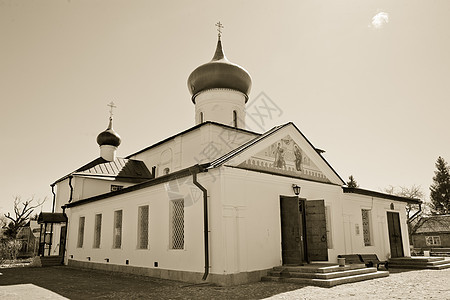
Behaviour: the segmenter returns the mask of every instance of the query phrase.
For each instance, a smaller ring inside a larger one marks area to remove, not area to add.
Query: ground
[[[20,267],[0,269],[0,299],[65,299],[159,299],[261,299],[270,297],[270,299],[434,299],[450,299],[450,269],[444,270],[426,270],[391,273],[390,277],[343,285],[331,288],[323,288],[271,282],[261,282],[230,287],[220,287],[208,285],[191,285],[186,283],[156,279],[148,277],[109,273],[99,271],[76,269],[65,266],[41,268]]]

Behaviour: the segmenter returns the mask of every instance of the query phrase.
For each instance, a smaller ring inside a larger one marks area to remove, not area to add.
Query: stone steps
[[[427,269],[438,270],[450,268],[450,258],[438,257],[404,257],[400,258],[393,258],[389,259],[389,268],[398,269]]]
[[[367,268],[363,265],[347,265],[343,267],[340,267],[336,265],[323,267],[310,265],[312,266],[290,267],[276,267],[265,276],[262,279],[262,281],[272,281],[294,283],[324,287],[330,287],[343,284],[384,277],[388,276],[390,272],[384,271],[379,271],[375,268]]]
[[[41,266],[44,267],[55,266],[62,265],[62,257],[60,256],[46,256],[42,257],[43,256],[39,257],[40,263]]]

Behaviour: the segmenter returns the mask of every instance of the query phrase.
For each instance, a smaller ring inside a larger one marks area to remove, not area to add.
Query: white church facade
[[[190,282],[207,281],[225,285],[257,281],[275,266],[296,265],[319,261],[335,263],[339,254],[372,253],[383,259],[410,255],[405,209],[406,204],[414,200],[348,186],[322,156],[322,151],[315,148],[293,123],[277,126],[262,134],[245,130],[245,109],[251,86],[251,77],[245,69],[229,61],[224,55],[220,38],[212,61],[202,65],[192,72],[188,80],[188,85],[195,108],[195,126],[135,153],[122,158],[116,156],[116,151],[121,142],[119,135],[113,130],[111,117],[108,129],[98,135],[101,156],[51,184],[54,195],[53,213],[67,215],[67,225],[54,227],[47,239],[43,238],[42,255],[60,255],[68,265],[131,273]]]

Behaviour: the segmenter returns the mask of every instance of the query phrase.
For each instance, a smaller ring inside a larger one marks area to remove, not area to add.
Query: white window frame
[[[440,236],[425,236],[425,240],[426,246],[441,246],[441,241]]]

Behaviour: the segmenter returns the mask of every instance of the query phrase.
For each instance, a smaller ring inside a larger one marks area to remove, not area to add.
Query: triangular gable
[[[247,143],[212,163],[213,167],[223,164],[240,168],[278,174],[286,176],[290,176],[315,181],[340,185],[345,183],[293,123],[289,123],[285,125],[276,127],[257,138]]]

